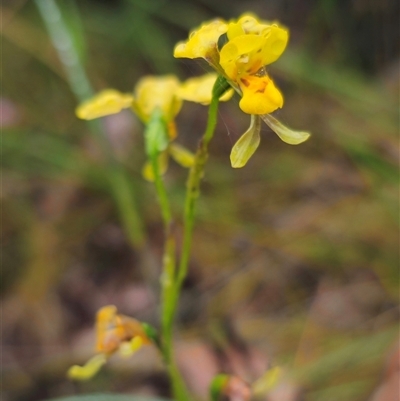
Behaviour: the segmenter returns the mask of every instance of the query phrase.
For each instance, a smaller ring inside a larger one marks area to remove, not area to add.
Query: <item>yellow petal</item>
[[[252,56],[252,53],[257,54],[257,50],[262,49],[262,47],[265,42],[265,38],[252,34],[244,35],[238,36],[229,41],[221,50],[220,55],[220,64],[229,78],[236,79],[236,76],[244,74],[255,74],[262,66],[260,57],[256,58]]]
[[[255,14],[248,13],[240,17],[238,22],[241,24],[246,34],[261,34],[270,24],[269,22],[261,20],[258,19]]]
[[[177,95],[184,100],[200,103],[206,105],[211,102],[212,94],[212,89],[215,82],[218,76],[216,73],[210,73],[199,77],[191,78],[185,81],[177,91]],[[230,99],[233,95],[233,90],[229,90],[219,99],[222,101],[226,101]]]
[[[137,84],[134,91],[135,96],[135,100],[132,105],[134,111],[144,123],[148,122],[155,109],[160,108],[167,124],[174,119],[181,107],[182,101],[177,97],[176,93],[180,85],[179,80],[173,75],[166,75],[164,76],[147,76],[141,79]]]
[[[168,165],[168,151],[164,151],[166,152],[161,152],[158,158],[160,173],[162,176],[167,171]],[[154,182],[155,177],[154,174],[151,162],[147,161],[143,167],[142,170],[142,174],[145,179],[150,182]]]
[[[89,120],[108,115],[119,113],[122,109],[130,107],[133,101],[133,97],[129,94],[125,94],[113,89],[107,89],[102,91],[92,98],[84,102],[76,108],[76,116],[81,119]]]
[[[260,142],[260,131],[261,125],[259,116],[251,115],[251,121],[250,126],[246,132],[242,135],[232,148],[230,157],[232,168],[240,168],[246,165],[251,156],[252,156],[258,147]]]
[[[169,147],[169,152],[171,156],[177,163],[186,168],[189,168],[193,166],[195,157],[194,154],[182,146],[174,143],[172,143]]]
[[[228,24],[227,36],[229,40],[231,40],[235,37],[237,36],[244,35],[245,33],[241,23],[233,21]]]
[[[117,310],[116,306],[112,305],[108,305],[99,309],[96,315],[96,350],[99,352],[103,352],[107,353],[113,350],[108,347],[109,341],[105,341],[110,327],[115,327],[115,321],[117,314]],[[117,347],[117,345],[114,346]]]
[[[103,354],[98,354],[93,357],[87,361],[85,365],[81,366],[77,365],[72,366],[68,371],[67,374],[70,379],[77,380],[81,380],[83,381],[88,380],[95,376],[101,368],[107,361],[107,357]]]
[[[233,38],[242,34],[246,34],[253,33],[259,34],[263,29],[267,25],[261,24],[255,14],[250,13],[246,13],[241,16],[237,21],[232,21],[229,25],[227,34],[229,39],[233,39]]]
[[[220,63],[228,77],[232,79],[245,74],[256,74],[260,68],[275,61],[281,55],[285,48],[288,40],[288,30],[276,24],[263,23],[259,23],[257,19],[250,15],[245,15],[236,22],[231,22],[228,26],[228,30],[227,34],[229,41],[222,48],[220,54]]]
[[[123,357],[129,357],[139,350],[144,344],[142,337],[138,336],[136,336],[129,341],[128,341],[121,343],[120,347],[119,348],[119,354]]]
[[[275,24],[268,28],[270,29],[266,29],[263,35],[265,37],[265,41],[260,55],[261,59],[261,64],[264,66],[269,64],[277,60],[281,55],[285,49],[288,41],[289,35],[288,30]]]
[[[186,42],[181,42],[177,44],[174,50],[174,57],[179,58],[188,58],[192,59],[197,58],[209,58],[211,54],[217,51],[217,45],[219,37],[227,31],[228,27],[227,23],[219,18],[208,23],[201,25],[199,29],[195,30],[190,33],[189,38]]]
[[[246,113],[251,114],[256,114],[260,115],[264,114],[268,114],[283,106],[283,98],[281,93],[275,86],[272,80],[267,76],[262,77],[254,76],[250,76],[241,79],[239,83],[243,93],[243,95],[239,103],[240,108]]]
[[[279,136],[281,140],[288,144],[295,145],[305,142],[309,138],[311,134],[307,132],[303,131],[296,131],[292,130],[285,126],[271,115],[267,114],[268,115],[262,115],[260,116],[267,125]]]

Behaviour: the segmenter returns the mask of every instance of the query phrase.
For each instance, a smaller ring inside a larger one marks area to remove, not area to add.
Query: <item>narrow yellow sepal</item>
[[[300,144],[306,141],[311,135],[310,133],[303,131],[296,131],[292,130],[284,125],[276,119],[270,115],[266,114],[260,116],[267,125],[279,136],[281,140],[288,144],[295,145]]]
[[[85,365],[81,366],[77,365],[72,366],[68,371],[67,374],[70,379],[77,380],[81,380],[83,381],[88,380],[95,376],[104,364],[106,363],[107,359],[106,355],[102,354],[98,354],[93,357],[87,361]]]
[[[169,152],[171,156],[177,163],[186,168],[189,168],[193,166],[195,157],[194,154],[182,146],[174,143],[172,143],[169,147]]]
[[[246,132],[242,135],[232,148],[230,156],[231,164],[233,168],[240,168],[246,165],[251,156],[252,156],[258,147],[260,142],[260,132],[261,124],[259,116],[255,115],[251,115],[251,121],[250,126]]]
[[[90,120],[101,117],[118,113],[123,109],[131,107],[134,98],[129,94],[125,94],[113,89],[107,89],[100,92],[92,98],[79,105],[76,110],[76,116],[81,119]]]

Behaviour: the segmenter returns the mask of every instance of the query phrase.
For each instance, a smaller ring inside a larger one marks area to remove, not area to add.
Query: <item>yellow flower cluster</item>
[[[202,25],[190,33],[188,40],[177,44],[174,51],[174,56],[178,58],[203,58],[221,75],[226,79],[229,83],[241,96],[239,107],[246,113],[252,115],[250,127],[242,136],[234,146],[231,153],[231,162],[233,167],[243,167],[247,162],[258,146],[260,141],[260,117],[285,142],[293,145],[301,143],[309,138],[310,133],[294,131],[286,127],[269,114],[283,106],[283,96],[267,73],[265,67],[278,59],[285,50],[288,40],[289,34],[286,28],[278,24],[258,20],[254,15],[247,13],[238,19],[227,22],[221,19],[217,19]]]
[[[152,114],[157,108],[161,109],[165,122],[168,126],[171,139],[175,138],[176,134],[174,120],[181,108],[183,100],[199,103],[206,105],[210,103],[212,94],[212,87],[218,75],[214,73],[210,73],[200,77],[192,78],[182,83],[174,75],[156,76],[147,76],[140,79],[135,87],[133,94],[122,93],[113,89],[107,89],[102,91],[92,98],[81,104],[77,107],[76,112],[77,117],[81,119],[90,120],[101,117],[118,113],[124,109],[131,108],[144,124],[148,123]],[[221,97],[221,100],[227,100],[234,94],[231,92]]]
[[[227,22],[218,19],[202,26],[197,30],[192,32],[187,42],[180,43],[175,47],[174,56],[188,58],[204,58],[219,72],[226,77],[233,87],[237,88],[243,94],[239,105],[245,113],[258,115],[270,113],[283,106],[283,97],[263,68],[267,65],[277,60],[284,51],[288,41],[288,30],[278,25],[258,21],[254,16],[247,14],[235,21]]]
[[[155,110],[160,110],[169,135],[169,143],[167,149],[161,152],[159,158],[160,173],[164,173],[167,167],[169,156],[186,168],[193,165],[193,154],[184,148],[171,142],[177,135],[175,120],[184,100],[207,104],[211,102],[212,88],[218,75],[224,77],[233,89],[226,92],[219,100],[227,100],[232,97],[234,89],[241,96],[239,106],[246,113],[252,116],[249,128],[234,145],[231,152],[231,165],[236,168],[244,166],[260,144],[261,119],[286,143],[294,145],[299,144],[307,140],[311,134],[301,131],[292,131],[269,114],[283,106],[283,96],[266,71],[266,66],[277,60],[285,50],[289,36],[288,30],[278,24],[260,20],[248,12],[236,20],[228,21],[217,19],[202,25],[190,33],[188,40],[177,44],[173,55],[178,58],[203,58],[216,70],[217,74],[207,74],[201,77],[192,78],[182,83],[173,75],[144,77],[137,84],[132,94],[124,94],[112,89],[105,90],[79,106],[76,111],[78,118],[91,119],[117,113],[129,107],[147,126]],[[149,163],[144,166],[143,173],[146,179],[153,180],[155,175]]]
[[[212,88],[218,76],[214,72],[198,77],[189,79],[182,83],[174,75],[156,76],[146,76],[139,80],[134,89],[133,94],[122,93],[114,89],[106,89],[79,105],[76,110],[77,118],[89,120],[118,113],[124,109],[131,109],[145,125],[150,121],[152,115],[157,109],[161,110],[164,122],[166,124],[170,141],[176,138],[177,134],[175,119],[180,110],[184,100],[206,105],[210,103],[212,95]],[[167,150],[160,154],[159,161],[161,173],[166,171],[168,164],[168,156],[172,157],[177,163],[187,168],[192,166],[194,158],[192,153],[180,145],[170,142]],[[154,176],[150,163],[146,163],[143,169],[143,175],[147,180],[152,181]],[[233,90],[224,94],[220,100],[227,101],[233,94]]]
[[[117,308],[111,304],[100,309],[97,314],[96,321],[96,355],[88,360],[83,366],[75,365],[70,368],[67,375],[72,379],[77,380],[87,380],[93,377],[107,361],[110,356],[117,352],[122,356],[127,357],[133,354],[143,346],[152,343],[140,322],[125,315],[117,314]]]

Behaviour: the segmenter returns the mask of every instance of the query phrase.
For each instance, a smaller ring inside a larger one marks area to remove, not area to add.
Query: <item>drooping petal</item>
[[[188,150],[184,147],[175,143],[171,143],[169,147],[169,152],[171,156],[177,163],[186,168],[189,168],[193,166],[195,157],[193,153]]]
[[[275,118],[268,114],[260,116],[267,125],[279,136],[281,140],[288,144],[295,145],[305,142],[309,138],[311,134],[307,132],[303,131],[295,131],[285,126]]]
[[[258,147],[260,142],[260,134],[261,124],[259,116],[252,115],[250,125],[248,129],[239,139],[232,148],[230,156],[231,164],[233,168],[240,168],[246,165],[251,156],[252,156]]]
[[[207,105],[211,102],[212,94],[212,89],[215,82],[218,76],[216,73],[210,73],[199,77],[191,78],[185,81],[177,91],[177,95],[183,100],[190,101]],[[230,99],[233,95],[233,90],[229,90],[219,99],[222,101],[226,101]]]
[[[220,19],[216,19],[208,23],[201,25],[199,29],[194,30],[191,32],[187,41],[178,43],[174,50],[174,57],[179,58],[188,58],[192,59],[197,58],[205,58],[203,59],[213,58],[211,54],[217,51],[217,45],[219,37],[227,31],[228,27],[226,22]]]
[[[89,120],[113,114],[119,113],[122,109],[131,107],[134,98],[129,94],[125,94],[113,89],[107,89],[100,92],[92,98],[84,102],[77,107],[76,112],[77,117],[81,119]]]
[[[239,103],[240,108],[246,113],[251,114],[258,114],[256,115],[268,114],[283,106],[283,98],[281,93],[275,86],[272,80],[267,76],[260,77],[256,76],[249,76],[245,78],[242,78],[239,82],[243,95]]]
[[[103,365],[107,362],[107,358],[105,354],[98,354],[93,357],[87,361],[85,365],[81,366],[77,365],[73,365],[73,366],[69,368],[67,374],[70,379],[77,380],[81,380],[83,381],[91,379],[92,377],[96,375]]]

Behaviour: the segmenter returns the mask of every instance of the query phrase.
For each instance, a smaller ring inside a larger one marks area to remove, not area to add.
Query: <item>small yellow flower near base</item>
[[[143,338],[143,344],[148,344],[151,342],[148,338],[140,322],[128,316],[117,314],[117,309],[113,304],[100,309],[97,315],[96,322],[96,335],[97,339],[96,344],[96,351],[108,354],[115,352],[123,342],[128,341],[135,337],[139,336]]]
[[[148,337],[141,323],[135,319],[117,313],[117,308],[113,305],[108,305],[99,310],[96,317],[96,350],[97,354],[91,358],[82,366],[74,365],[68,371],[68,377],[75,380],[88,380],[98,373],[100,369],[107,361],[109,357],[117,351],[123,356],[130,356],[143,346],[152,342]]]

